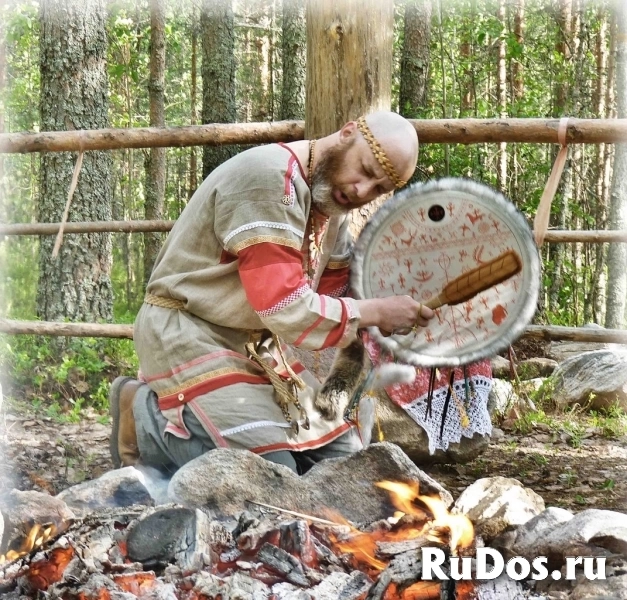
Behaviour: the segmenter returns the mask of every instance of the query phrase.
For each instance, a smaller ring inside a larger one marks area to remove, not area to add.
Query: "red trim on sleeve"
[[[334,296],[337,290],[347,289],[349,278],[349,267],[344,267],[339,269],[325,269],[322,275],[317,289],[317,293],[321,294]]]
[[[345,334],[348,322],[349,316],[345,303],[341,300],[342,312],[342,316],[341,323],[335,328],[331,331],[325,340],[322,348],[335,347],[341,342]]]

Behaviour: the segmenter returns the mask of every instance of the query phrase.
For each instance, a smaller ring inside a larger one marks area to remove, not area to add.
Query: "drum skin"
[[[421,302],[426,302],[439,294],[447,283],[459,276],[494,259],[510,249],[516,252],[522,261],[522,270],[516,275],[460,304],[438,308],[429,326],[408,334],[385,336],[376,328],[369,328],[369,333],[381,347],[402,362],[424,367],[465,365],[491,356],[506,348],[520,336],[535,314],[540,284],[540,261],[532,233],[523,215],[501,194],[478,182],[457,178],[447,178],[423,184],[412,184],[388,200],[375,214],[363,230],[356,243],[351,273],[352,292],[357,299],[376,298],[406,294]]]

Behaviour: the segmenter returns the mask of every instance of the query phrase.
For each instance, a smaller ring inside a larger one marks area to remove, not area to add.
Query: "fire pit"
[[[222,451],[180,470],[167,485],[170,496],[177,491],[177,503],[149,506],[133,504],[148,494],[139,482],[146,474],[132,468],[119,470],[53,497],[35,492],[14,492],[2,506],[5,523],[0,570],[0,594],[4,600],[42,597],[67,600],[125,600],[131,597],[171,600],[313,600],[517,599],[588,598],[578,593],[587,586],[609,592],[599,597],[627,598],[627,565],[623,556],[627,548],[627,516],[609,511],[584,511],[576,516],[562,509],[548,509],[516,481],[499,478],[477,481],[460,496],[452,509],[450,496],[430,479],[418,482],[422,475],[396,448],[382,443],[352,457],[322,463],[300,479],[289,470],[244,452]],[[585,564],[560,583],[555,576],[570,573],[565,557],[572,554],[603,562],[603,577],[591,577]],[[547,555],[544,581],[514,570],[516,560],[531,563],[538,555]],[[481,563],[483,556],[497,556],[509,561],[505,570]],[[541,593],[561,585],[558,595]],[[395,473],[396,479],[371,477]],[[128,506],[118,506],[121,498],[128,500]]]

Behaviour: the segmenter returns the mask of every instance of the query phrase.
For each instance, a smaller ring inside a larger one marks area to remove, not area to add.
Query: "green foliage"
[[[583,440],[595,433],[599,434],[606,438],[615,439],[627,434],[627,414],[618,407],[614,406],[606,411],[593,411],[586,413],[574,410],[564,414],[546,412],[541,409],[525,413],[514,422],[514,430],[521,434],[530,434],[542,423],[554,436],[562,439],[570,446],[575,449],[581,447]]]
[[[34,410],[41,411],[50,416],[72,421],[78,420],[82,409],[89,407],[103,413],[107,411],[109,383],[118,375],[136,373],[138,368],[137,360],[131,341],[100,338],[78,338],[58,339],[36,336],[17,336],[13,338],[0,338],[0,368],[10,379],[5,393],[18,400],[29,398]]]
[[[627,435],[627,413],[617,405],[613,405],[604,411],[590,411],[589,416],[591,425],[601,432],[604,437],[614,439]]]

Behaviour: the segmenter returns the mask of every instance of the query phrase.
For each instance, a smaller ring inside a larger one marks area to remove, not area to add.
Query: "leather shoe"
[[[110,450],[113,463],[115,468],[134,465],[139,462],[140,456],[137,441],[135,421],[133,413],[133,406],[136,392],[143,383],[130,377],[118,377],[113,382],[109,393],[110,411],[112,419],[112,433],[110,439]]]

